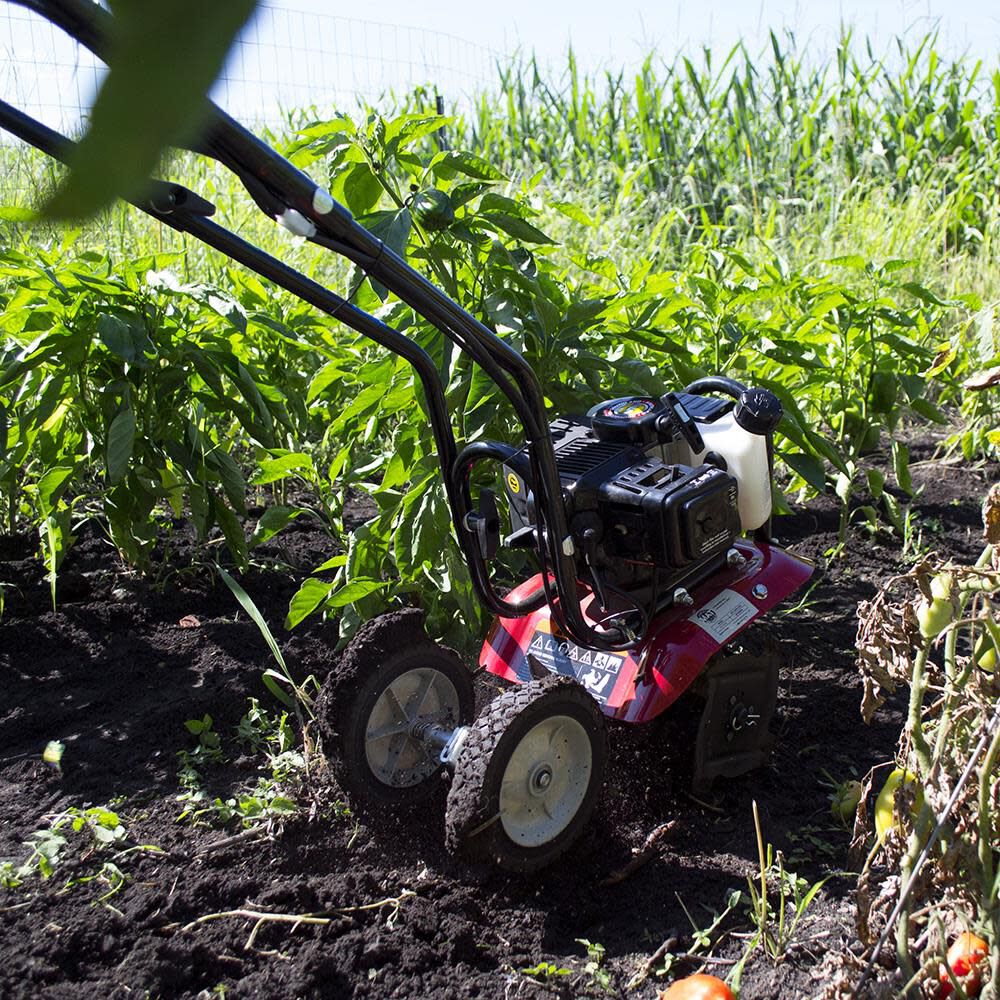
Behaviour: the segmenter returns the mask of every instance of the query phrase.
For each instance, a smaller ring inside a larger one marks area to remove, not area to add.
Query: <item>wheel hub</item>
[[[593,763],[591,743],[583,726],[571,716],[561,715],[544,719],[527,732],[512,752],[503,774],[499,799],[500,820],[507,835],[516,843],[525,847],[539,847],[557,837],[570,823],[582,804],[589,786]]]
[[[378,697],[369,717],[365,734],[365,752],[369,767],[379,781],[392,787],[401,788],[413,786],[431,776],[439,765],[438,755],[433,752],[433,742],[420,738],[428,726],[457,722],[460,712],[458,691],[446,675],[430,667],[418,667],[395,678]]]
[[[529,789],[531,793],[537,796],[543,796],[551,784],[553,777],[553,772],[551,766],[547,763],[537,764],[529,780]]]

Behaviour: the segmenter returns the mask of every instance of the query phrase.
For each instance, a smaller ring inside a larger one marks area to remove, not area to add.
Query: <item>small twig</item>
[[[236,834],[211,843],[201,848],[196,852],[195,857],[197,859],[214,852],[239,843],[260,839],[263,832],[260,827],[254,827]]]
[[[398,897],[391,897],[371,903],[338,908],[309,914],[289,914],[256,910],[243,908],[207,914],[197,918],[180,929],[185,932],[195,929],[198,925],[223,918],[241,918],[255,921],[243,950],[252,950],[259,930],[266,923],[291,923],[293,932],[301,924],[328,926],[335,918],[329,914],[344,914],[378,909],[388,906],[393,906],[393,912],[388,919],[390,923],[394,920],[403,901],[416,895],[414,891],[406,889],[402,891]]]
[[[33,901],[29,901],[4,907],[0,907],[0,913],[5,913],[31,906]]]
[[[679,936],[671,935],[665,939],[652,955],[648,958],[641,969],[626,986],[626,991],[630,991],[636,988],[647,979],[657,963],[673,950],[680,942]]]
[[[269,912],[263,912],[247,909],[238,909],[203,915],[181,928],[185,932],[190,931],[200,924],[223,918],[242,918],[256,921],[244,946],[244,950],[248,951],[252,950],[259,930],[266,923],[272,922],[293,924],[292,931],[302,924],[325,926],[331,924],[332,918],[311,914],[288,914]]]
[[[704,808],[721,815],[725,815],[727,811],[722,808],[709,803],[697,797],[692,793],[688,792],[687,797],[698,805]]]
[[[687,959],[697,961],[706,964],[728,965],[731,966],[738,964],[738,960],[704,955],[692,952],[686,952],[675,956],[680,959]]]
[[[629,861],[621,868],[611,873],[599,883],[600,888],[604,888],[621,883],[656,856],[661,850],[661,841],[677,827],[677,820],[671,820],[655,828],[647,837],[642,846]]]
[[[348,907],[337,908],[332,912],[341,913],[341,914],[376,909],[389,905],[395,905],[397,909],[405,899],[416,896],[414,890],[404,889],[398,897],[390,897],[373,903],[356,905]]]

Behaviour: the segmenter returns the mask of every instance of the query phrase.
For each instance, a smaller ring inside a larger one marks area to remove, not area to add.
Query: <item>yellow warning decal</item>
[[[519,494],[521,489],[520,481],[516,475],[512,472],[507,474],[507,484],[511,492],[515,494]]]

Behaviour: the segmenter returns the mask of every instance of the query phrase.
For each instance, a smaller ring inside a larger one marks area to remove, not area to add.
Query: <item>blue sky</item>
[[[384,0],[364,8],[315,0],[267,0],[274,5],[449,32],[505,52],[520,45],[558,63],[570,41],[586,63],[634,64],[641,54],[653,48],[665,53],[710,42],[717,48],[728,48],[741,36],[754,45],[765,44],[767,28],[792,28],[802,43],[818,49],[830,45],[842,20],[856,25],[860,33],[870,35],[886,45],[894,34],[938,28],[947,47],[954,51],[969,49],[979,56],[995,55],[1000,49],[1000,8],[982,0],[818,0],[703,0],[659,0],[655,3],[638,3],[631,0],[508,0],[502,3],[472,4],[455,0]]]

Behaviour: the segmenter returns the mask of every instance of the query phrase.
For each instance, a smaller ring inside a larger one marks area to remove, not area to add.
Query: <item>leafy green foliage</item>
[[[12,250],[0,255],[5,345],[0,362],[0,487],[8,532],[24,517],[38,525],[54,595],[56,571],[72,538],[71,514],[77,504],[97,509],[105,518],[112,539],[126,563],[147,568],[157,537],[157,523],[188,510],[202,539],[217,527],[237,565],[246,563],[249,548],[239,516],[246,513],[247,484],[241,466],[249,448],[277,448],[302,416],[274,384],[273,377],[284,351],[268,354],[275,340],[268,325],[251,352],[244,339],[258,321],[233,297],[203,285],[185,284],[159,266],[178,260],[153,256],[111,270],[101,256],[86,250],[71,260],[42,252],[34,259]],[[263,316],[265,323],[279,325],[272,316]]]
[[[128,877],[124,866],[126,857],[137,852],[157,852],[160,848],[132,843],[119,814],[107,807],[97,806],[83,808],[72,806],[48,818],[47,825],[36,830],[25,844],[30,853],[22,863],[7,861],[0,865],[0,887],[8,889],[27,888],[35,878],[50,879],[63,867],[74,872],[64,885],[64,891],[92,883],[102,890],[96,901],[103,904],[122,889]]]

